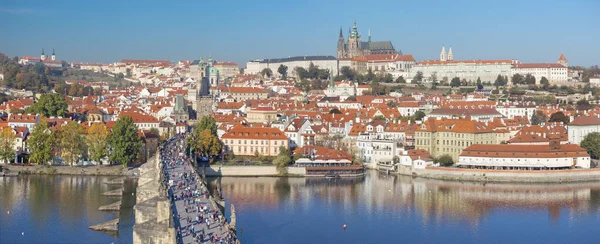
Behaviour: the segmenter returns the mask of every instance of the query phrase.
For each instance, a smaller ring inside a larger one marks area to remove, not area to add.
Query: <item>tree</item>
[[[520,74],[514,74],[511,79],[511,81],[515,86],[521,84],[525,83],[524,82],[524,77]]]
[[[349,80],[354,81],[356,78],[356,74],[354,70],[353,70],[348,66],[343,66],[340,71],[341,75],[341,79],[344,80]]]
[[[273,160],[273,164],[277,167],[276,168],[280,175],[285,175],[289,172],[287,172],[287,168],[292,161],[291,154],[290,150],[289,150],[284,146],[280,146],[278,156]]]
[[[132,70],[129,68],[127,68],[126,71],[126,77],[132,77]]]
[[[535,85],[536,83],[536,79],[533,75],[529,74],[527,74],[524,79],[525,80],[523,80],[525,84],[531,85]]]
[[[83,135],[85,130],[80,125],[80,124],[74,121],[69,121],[67,124],[60,128],[59,139],[58,143],[60,147],[61,156],[63,160],[71,165],[77,162],[79,156],[83,153],[84,139]]]
[[[108,138],[108,144],[111,150],[110,157],[111,162],[121,163],[125,167],[135,159],[138,157],[142,146],[142,141],[137,132],[138,128],[134,123],[131,117],[125,116],[127,117],[120,117],[116,122],[112,128],[112,132]]]
[[[278,73],[281,74],[283,80],[284,80],[288,77],[287,76],[288,67],[282,64],[278,67]]]
[[[420,71],[418,71],[413,78],[411,82],[411,83],[416,84],[421,83],[423,77],[423,73]]]
[[[547,78],[543,76],[540,80],[540,83],[545,91],[546,90],[550,87],[550,84]]]
[[[456,77],[454,77],[451,81],[450,83],[451,87],[459,87],[461,84],[460,78]]]
[[[338,108],[334,108],[330,110],[329,114],[342,114],[342,113]]]
[[[301,80],[303,80],[309,77],[308,71],[305,68],[301,67],[296,67],[295,70],[295,72]],[[343,66],[342,70],[342,72],[344,68]],[[346,65],[345,67],[347,67]]]
[[[421,120],[427,115],[424,112],[419,110],[420,111],[415,112],[415,114],[413,116],[415,120]]]
[[[493,85],[497,88],[501,86],[505,86],[507,82],[505,78],[500,75],[498,75],[496,80],[495,81]]]
[[[432,83],[436,84],[438,80],[437,75],[435,72],[431,74],[430,78],[432,82]]]
[[[580,146],[584,148],[585,148],[592,158],[596,159],[600,159],[600,133],[598,132],[592,132],[585,136],[583,140],[581,141]]]
[[[403,76],[399,76],[396,80],[395,82],[397,83],[404,84],[406,83],[406,81]]]
[[[90,126],[86,139],[86,143],[88,148],[89,155],[91,160],[95,162],[101,162],[101,160],[107,156],[107,140],[109,136],[109,132],[106,126],[102,123],[95,123]]]
[[[576,105],[577,110],[589,110],[591,107],[590,103],[587,100],[583,99],[577,102],[577,107]]]
[[[479,87],[481,86],[482,87],[482,82],[480,78],[481,77],[478,77],[476,83],[477,86],[480,91],[482,88],[481,89]]]
[[[562,111],[557,111],[559,112],[553,113],[550,117],[549,122],[561,122],[564,124],[568,124],[570,120]]]
[[[68,106],[64,98],[61,94],[55,93],[53,94],[42,94],[38,102],[27,108],[26,112],[33,114],[42,114],[47,117],[55,116],[65,116]]]
[[[269,78],[271,77],[273,73],[271,69],[269,68],[265,68],[261,71],[261,75],[264,77],[265,76]]]
[[[199,133],[207,129],[209,130],[211,134],[217,136],[217,127],[215,118],[211,116],[203,116],[200,121],[195,126],[195,131],[199,136]]]
[[[15,155],[14,144],[15,146],[15,136],[13,131],[11,127],[5,127],[1,130],[0,135],[0,160],[5,162],[7,163],[14,159]]]
[[[221,143],[216,135],[213,135],[209,129],[206,129],[200,132],[196,146],[196,152],[202,156],[207,157],[212,160],[212,156],[219,155],[222,149]]]
[[[36,124],[32,130],[28,138],[28,143],[31,153],[30,151],[29,161],[33,163],[40,164],[44,164],[53,159],[53,147],[55,139],[53,133],[49,128],[48,123],[44,120],[42,120]]]
[[[443,166],[452,166],[454,163],[452,156],[448,155],[449,154],[445,154],[435,159],[436,163],[438,163]]]

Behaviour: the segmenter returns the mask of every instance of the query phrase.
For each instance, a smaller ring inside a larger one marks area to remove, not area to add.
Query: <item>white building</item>
[[[321,69],[329,70],[331,76],[337,75],[339,70],[342,66],[340,66],[340,62],[333,56],[299,56],[295,57],[276,59],[261,59],[247,62],[247,67],[244,72],[246,74],[259,74],[263,69],[267,68],[271,69],[273,76],[277,77],[281,76],[277,71],[280,65],[284,65],[288,67],[287,71],[289,76],[297,77],[296,70],[297,67],[301,67],[308,70],[311,63]]]
[[[585,137],[587,135],[593,132],[600,132],[600,118],[592,116],[580,116],[575,118],[572,122],[567,125],[568,135],[568,139],[570,143],[576,144],[580,144]]]
[[[507,103],[505,102],[500,104],[496,105],[496,110],[501,114],[507,118],[512,119],[513,119],[518,116],[519,117],[524,117],[529,118],[535,113],[536,107],[535,103],[531,102],[523,103],[513,103],[509,102]]]
[[[559,140],[551,140],[550,145],[537,145],[485,144],[474,144],[463,150],[456,166],[470,168],[504,170],[523,170],[546,169],[568,169],[576,167],[579,168],[590,168],[590,157],[586,150],[575,144],[571,144],[561,145]]]
[[[589,86],[596,87],[600,86],[600,76],[593,76],[595,77],[590,77],[589,83],[591,85]]]
[[[536,84],[540,84],[542,77],[546,77],[550,83],[568,82],[568,68],[560,64],[556,63],[516,63],[512,71],[512,75],[516,74],[520,74],[524,76],[530,74],[536,78]]]

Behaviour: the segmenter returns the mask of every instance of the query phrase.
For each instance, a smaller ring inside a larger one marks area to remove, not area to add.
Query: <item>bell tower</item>
[[[345,58],[345,42],[342,31],[342,27],[340,27],[340,29],[337,46],[337,57],[340,58]]]
[[[443,46],[440,54],[440,61],[447,61],[446,55],[445,46]]]

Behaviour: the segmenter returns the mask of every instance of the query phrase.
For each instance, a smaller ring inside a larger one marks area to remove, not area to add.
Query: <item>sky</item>
[[[365,41],[369,28],[373,41],[391,41],[396,49],[414,56],[416,60],[438,59],[442,46],[452,47],[455,59],[517,59],[522,62],[555,62],[561,53],[565,53],[570,65],[600,65],[600,0],[514,0],[492,1],[473,0],[435,1],[431,0],[411,1],[400,0],[356,1],[352,0],[248,1],[217,0],[173,1],[98,1],[78,0],[74,1],[0,0],[0,51],[10,56],[38,56],[44,47],[47,55],[55,48],[58,59],[70,62],[114,62],[123,59],[139,59],[188,60],[211,57],[219,61],[232,61],[243,67],[252,59],[313,55],[335,55],[340,26],[345,37],[354,20]]]

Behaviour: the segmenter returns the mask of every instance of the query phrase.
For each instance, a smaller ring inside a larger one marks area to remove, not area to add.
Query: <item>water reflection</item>
[[[516,184],[494,183],[460,182],[433,180],[400,176],[392,176],[377,172],[370,172],[365,178],[332,180],[317,178],[222,178],[222,187],[226,200],[235,204],[238,211],[254,211],[259,209],[276,210],[281,207],[302,209],[316,201],[327,203],[327,207],[341,208],[345,212],[366,211],[366,215],[373,215],[384,213],[397,215],[414,213],[420,215],[424,222],[448,220],[467,221],[473,224],[477,224],[494,210],[513,209],[521,211],[542,210],[547,212],[550,219],[557,220],[566,209],[570,216],[597,213],[600,206],[600,183],[538,184]],[[365,209],[359,208],[360,204]]]
[[[105,242],[131,243],[131,233],[119,237],[111,236],[106,234],[89,230],[88,226],[119,217],[119,212],[99,212],[98,207],[115,202],[121,199],[102,196],[104,192],[124,186],[112,186],[104,183],[116,177],[75,176],[25,175],[26,176],[0,178],[0,221],[2,228],[0,228],[0,243],[24,243],[39,242],[43,240],[54,243],[75,243],[85,239],[94,242]],[[131,220],[133,215],[130,208],[133,204],[129,196],[124,202],[125,210],[121,214],[126,216],[123,226],[131,228]],[[125,184],[125,188],[129,195],[134,190],[135,182],[130,180]],[[21,232],[27,233],[22,237]]]

